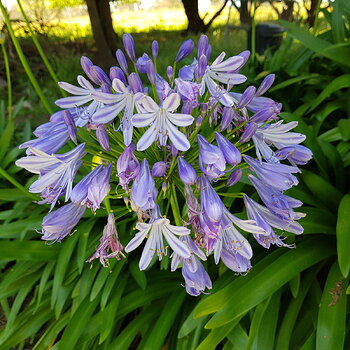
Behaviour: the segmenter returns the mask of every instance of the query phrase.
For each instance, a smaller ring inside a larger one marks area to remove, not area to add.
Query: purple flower
[[[198,143],[200,152],[199,155],[199,164],[202,171],[211,179],[215,179],[223,175],[226,168],[226,163],[224,155],[219,147],[213,145],[208,142],[202,135],[198,135],[197,138]]]
[[[237,148],[221,134],[217,132],[216,131],[215,135],[217,143],[225,158],[226,162],[230,164],[231,166],[235,166],[241,162],[242,158],[241,154]]]
[[[202,34],[198,42],[198,46],[197,57],[201,57],[202,55],[206,55],[208,50],[209,45],[209,41],[207,36],[204,34]]]
[[[241,109],[248,105],[254,97],[256,92],[256,88],[253,86],[249,86],[243,93],[236,107],[237,109]]]
[[[159,161],[154,164],[152,168],[152,176],[155,177],[163,177],[165,175],[167,168],[167,164],[165,162],[161,161]]]
[[[137,59],[136,66],[137,70],[141,73],[147,73],[147,64],[150,60],[150,58],[145,52],[142,56]]]
[[[140,165],[138,160],[135,156],[133,152],[134,152],[135,148],[134,144],[131,144],[125,148],[123,152],[119,157],[117,161],[117,171],[119,179],[119,183],[128,194],[129,189],[128,188],[128,184],[138,176],[140,169]]]
[[[135,50],[135,46],[133,37],[129,34],[124,34],[122,38],[124,47],[127,54],[131,61],[135,62],[136,60]]]
[[[154,141],[159,140],[159,144],[162,146],[166,146],[167,138],[169,137],[174,146],[180,151],[188,150],[190,146],[186,136],[178,130],[175,126],[187,126],[192,124],[194,119],[191,115],[174,113],[180,103],[180,96],[176,93],[171,93],[163,102],[162,107],[160,107],[148,96],[144,97],[141,102],[144,112],[134,115],[132,119],[132,124],[139,128],[149,126],[148,130],[141,137],[137,144],[137,149],[140,151],[147,149]]]
[[[193,40],[189,39],[183,43],[179,49],[179,50],[175,59],[175,62],[179,62],[180,61],[186,57],[192,52],[194,48],[194,44]]]
[[[228,178],[227,183],[226,181],[226,186],[230,187],[234,185],[241,179],[242,175],[242,169],[240,168],[236,168],[238,169],[233,170],[229,177]]]
[[[155,253],[157,253],[159,260],[162,260],[162,256],[167,255],[167,249],[164,244],[164,239],[165,239],[174,252],[184,258],[190,258],[191,254],[186,244],[179,240],[176,236],[190,235],[190,230],[184,227],[171,225],[168,219],[161,217],[159,209],[157,205],[152,213],[152,217],[149,223],[137,223],[136,227],[139,231],[131,241],[125,246],[125,251],[128,252],[135,250],[143,241],[147,236],[147,241],[143,250],[139,264],[140,270],[145,270],[149,265]]]
[[[55,211],[52,212],[45,216],[42,223],[42,240],[53,241],[53,242],[60,241],[68,235],[70,234],[73,229],[77,224],[83,215],[85,211],[86,207],[71,203],[66,205],[65,205]]]
[[[241,144],[249,141],[255,134],[258,129],[259,125],[257,123],[253,122],[247,124],[239,140],[239,141]]]
[[[174,71],[172,66],[168,66],[166,70],[166,73],[169,81],[171,81],[173,77]]]
[[[63,154],[54,154],[50,155],[37,149],[31,148],[31,155],[20,159],[16,161],[16,165],[25,169],[35,174],[40,174],[39,178],[30,186],[29,191],[33,193],[39,193],[44,200],[42,203],[52,203],[51,210],[61,194],[66,194],[66,202],[69,198],[72,190],[72,186],[75,175],[82,163],[81,159],[86,153],[84,149],[85,144],[80,144],[72,150]]]
[[[103,124],[99,124],[97,127],[96,132],[96,136],[99,143],[104,150],[109,152],[110,151],[111,151],[109,140],[106,130],[106,126]]]
[[[254,159],[249,156],[245,155],[244,159],[252,170],[255,172],[260,179],[270,186],[280,191],[287,190],[293,186],[298,184],[298,180],[292,173],[299,172],[299,169],[295,167],[287,165],[275,163],[260,162]]]
[[[111,82],[108,76],[107,75],[99,66],[94,65],[90,67],[90,74],[94,79],[94,81],[97,81],[99,85],[107,84],[109,87],[111,84]]]
[[[180,96],[183,101],[188,102],[191,107],[191,108],[195,108],[198,106],[198,102],[199,90],[200,86],[199,84],[190,82],[177,78],[176,80],[175,78],[176,89]]]
[[[134,181],[132,186],[131,199],[136,207],[141,209],[143,211],[149,210],[154,208],[156,199],[158,192],[155,186],[154,180],[151,175],[148,162],[145,158],[142,160],[140,171],[138,175]]]
[[[232,122],[234,117],[234,110],[230,107],[224,107],[223,110],[221,122],[220,129],[221,132],[227,129],[228,129]]]
[[[148,60],[146,64],[145,65],[147,76],[150,82],[154,85],[156,84],[156,77],[157,77],[155,68],[154,64],[152,60]]]
[[[101,164],[97,167],[80,181],[73,189],[71,195],[71,201],[76,204],[85,205],[89,208],[92,208],[94,212],[99,208],[101,203],[107,195],[110,189],[110,178],[112,167],[111,163],[107,165],[104,169]]]
[[[81,65],[83,70],[88,77],[91,81],[98,85],[100,85],[99,82],[94,75],[92,75],[90,71],[92,66],[94,65],[93,63],[88,57],[82,56],[81,59]]]
[[[74,143],[77,143],[77,137],[76,133],[77,131],[73,117],[69,110],[66,110],[62,112],[64,123],[66,124],[68,133],[69,136]]]
[[[275,152],[275,156],[280,160],[288,159],[291,163],[293,165],[297,164],[298,165],[303,165],[307,164],[308,161],[312,159],[313,155],[311,150],[304,146],[300,145],[290,145],[281,148]]]
[[[121,68],[115,66],[110,68],[110,78],[112,82],[115,78],[116,78],[122,81],[125,85],[127,84],[126,80],[125,75],[121,69]]]
[[[257,91],[256,92],[256,96],[260,96],[264,94],[272,85],[275,79],[275,74],[270,74],[266,76],[260,85]]]
[[[191,185],[195,184],[197,177],[197,175],[194,169],[184,158],[180,157],[178,159],[178,168],[179,176],[183,183],[187,185]]]
[[[155,39],[152,43],[152,55],[154,60],[156,60],[157,56],[158,58],[159,47],[158,43]]]
[[[108,217],[108,224],[104,227],[103,234],[100,240],[100,244],[97,248],[95,252],[86,262],[90,262],[95,259],[99,257],[101,264],[105,267],[108,263],[108,259],[114,257],[120,261],[121,257],[125,258],[124,254],[122,253],[123,247],[120,242],[116,228],[115,222],[115,218],[113,214],[114,213],[110,213]]]

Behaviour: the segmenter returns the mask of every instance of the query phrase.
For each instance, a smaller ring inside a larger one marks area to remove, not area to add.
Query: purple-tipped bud
[[[240,168],[238,168],[234,170],[233,171],[230,175],[226,183],[226,186],[230,187],[234,185],[241,179],[242,175],[242,169]]]
[[[97,127],[96,132],[96,136],[99,143],[104,150],[109,152],[111,150],[108,136],[106,130],[106,126],[103,124],[99,124]]]
[[[203,118],[200,114],[196,119],[196,128],[198,128],[202,125],[203,121]]]
[[[169,81],[172,80],[174,72],[173,68],[172,66],[168,66],[166,70],[166,73]]]
[[[149,56],[145,53],[140,57],[138,58],[136,63],[136,67],[139,73],[147,73],[147,63],[151,60]]]
[[[167,168],[167,164],[165,162],[161,161],[159,161],[154,164],[152,168],[152,176],[155,177],[163,177],[165,175]]]
[[[127,146],[119,157],[117,161],[117,171],[119,179],[119,182],[123,189],[128,192],[128,186],[129,182],[137,177],[139,173],[140,169],[140,165],[138,159],[134,155],[135,145],[131,143],[129,146]]]
[[[162,188],[161,186],[163,192],[165,193],[166,192],[168,188],[168,184],[165,182],[163,182],[162,184]]]
[[[97,81],[99,85],[102,85],[104,83],[110,85],[111,85],[111,82],[108,76],[107,75],[99,66],[93,65],[92,67],[91,65],[90,72],[91,75],[94,79],[94,81]]]
[[[62,112],[63,119],[67,127],[68,133],[69,136],[74,143],[77,143],[77,135],[76,137],[77,128],[76,128],[74,120],[71,113],[70,114],[69,110],[66,110]]]
[[[123,44],[126,52],[131,61],[135,62],[136,61],[135,46],[133,37],[129,34],[124,34],[122,40],[123,40]]]
[[[260,96],[264,94],[272,85],[275,79],[275,74],[268,74],[264,79],[256,92],[256,96]]]
[[[134,72],[129,75],[128,79],[130,87],[133,93],[142,92],[143,92],[143,88],[141,80],[138,74]]]
[[[189,39],[183,43],[179,49],[179,50],[175,59],[175,62],[179,62],[180,61],[186,57],[192,52],[194,48],[194,44],[193,40]]]
[[[207,57],[205,55],[201,55],[199,59],[198,66],[198,77],[202,77],[204,74],[206,70],[208,62]]]
[[[237,109],[241,109],[248,105],[254,97],[256,92],[256,88],[253,86],[249,86],[243,93],[236,107]]]
[[[158,43],[155,39],[152,43],[152,53],[153,59],[156,59],[158,57],[159,47]]]
[[[252,122],[248,124],[247,125],[245,129],[240,138],[239,142],[242,143],[248,142],[250,140],[252,136],[254,136],[258,128],[258,124]]]
[[[241,154],[237,148],[228,140],[221,134],[217,132],[216,131],[215,135],[217,143],[223,154],[225,158],[226,162],[233,166],[235,166],[241,162],[242,158]]]
[[[124,84],[125,85],[127,84],[126,81],[125,75],[121,69],[121,68],[115,66],[110,68],[110,78],[112,82],[114,79],[118,79],[122,81]]]
[[[89,78],[91,81],[98,85],[100,85],[100,84],[99,80],[96,80],[94,76],[91,74],[90,70],[93,65],[94,65],[93,63],[88,57],[82,56],[81,59],[81,64],[82,68],[85,73]]]
[[[155,67],[152,61],[150,60],[149,60],[146,65],[146,72],[149,80],[154,86],[156,83],[156,74]]]
[[[197,175],[194,169],[184,158],[180,157],[179,159],[178,157],[178,168],[179,176],[183,183],[187,185],[191,185],[195,184],[197,177]]]
[[[224,107],[223,110],[222,118],[221,120],[220,131],[223,131],[227,129],[233,121],[234,113],[233,109],[229,107]]]
[[[197,57],[201,57],[202,55],[206,55],[208,50],[209,42],[208,37],[204,34],[202,34],[198,42],[198,50]]]
[[[118,62],[119,65],[125,74],[128,74],[128,66],[126,58],[122,50],[118,49],[116,52],[116,58]]]

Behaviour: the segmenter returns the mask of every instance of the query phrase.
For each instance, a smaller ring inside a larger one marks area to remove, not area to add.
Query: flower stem
[[[176,188],[174,182],[171,186],[171,189],[170,198],[169,198],[175,222],[176,225],[181,226],[183,225],[182,218],[181,216],[176,193]]]
[[[9,174],[3,169],[0,166],[0,175],[11,183],[16,187],[22,192],[26,195],[32,199],[37,201],[39,199],[36,195],[29,192],[28,191],[27,189],[18,182]]]
[[[63,97],[67,96],[67,95],[64,90],[59,88],[58,83],[58,79],[50,63],[41,46],[36,36],[31,27],[27,16],[26,15],[20,0],[17,0],[18,5],[22,15],[24,19],[31,34],[31,37],[41,57],[53,80],[56,84],[60,91]]]
[[[53,111],[44,94],[38,82],[34,76],[17,38],[12,27],[9,16],[6,9],[0,0],[0,9],[2,13],[11,38],[12,40],[20,60],[35,90],[46,109],[48,113],[53,114]]]
[[[4,42],[1,42],[1,46],[4,58],[5,67],[6,73],[7,82],[8,90],[8,112],[9,120],[12,120],[12,87],[10,69],[9,62],[7,53],[6,49],[5,44]]]

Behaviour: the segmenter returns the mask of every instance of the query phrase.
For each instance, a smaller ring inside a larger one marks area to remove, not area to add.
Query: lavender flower
[[[122,38],[124,47],[127,54],[131,61],[135,62],[136,60],[135,50],[135,46],[133,37],[129,34],[124,34]]]
[[[140,164],[138,160],[134,155],[135,145],[131,144],[125,148],[123,152],[120,156],[117,161],[117,171],[119,179],[119,183],[126,192],[129,192],[128,184],[138,176],[140,169]]]
[[[197,175],[194,169],[184,158],[180,157],[178,159],[178,168],[179,176],[183,183],[187,185],[192,185],[196,182],[197,176]]]
[[[227,163],[228,163],[233,166],[235,166],[241,162],[242,158],[241,154],[237,148],[221,134],[217,132],[215,134],[216,140],[220,149],[222,152]]]
[[[179,49],[179,50],[175,59],[175,62],[179,62],[180,61],[186,57],[193,51],[194,47],[194,43],[190,38],[183,43]]]
[[[135,250],[147,236],[147,241],[140,259],[139,266],[140,270],[145,270],[150,263],[155,253],[157,253],[159,260],[162,260],[162,256],[167,255],[167,249],[164,245],[164,238],[165,238],[170,247],[179,255],[184,258],[190,258],[191,254],[187,246],[176,237],[190,234],[190,230],[184,227],[175,226],[171,225],[168,219],[161,217],[159,208],[157,205],[152,213],[152,217],[149,223],[137,223],[136,227],[139,231],[135,236],[128,244],[125,248],[125,252],[129,252]]]
[[[167,168],[167,164],[165,162],[161,161],[154,163],[152,170],[152,176],[155,177],[163,177],[165,175]]]
[[[137,149],[140,151],[147,149],[154,141],[159,140],[159,143],[162,147],[166,145],[168,136],[174,145],[179,151],[184,151],[190,148],[189,142],[184,134],[179,131],[174,125],[179,126],[187,126],[192,124],[194,119],[191,115],[174,113],[180,103],[180,96],[174,92],[168,96],[163,102],[162,107],[159,107],[151,98],[147,96],[142,99],[141,104],[144,112],[134,115],[132,119],[132,124],[138,128],[143,127],[150,126],[137,143]]]

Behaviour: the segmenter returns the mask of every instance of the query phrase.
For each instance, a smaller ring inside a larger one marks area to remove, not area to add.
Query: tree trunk
[[[191,32],[196,33],[206,32],[208,28],[207,27],[204,23],[203,19],[199,16],[198,7],[198,0],[182,0],[186,16],[187,16],[188,22],[188,26],[186,30],[187,32]]]
[[[317,14],[319,0],[311,0],[311,2],[310,9],[307,9],[308,14],[307,23],[308,23],[310,28],[314,26],[316,18],[318,14],[318,12]]]
[[[113,29],[111,13],[109,4],[109,0],[86,0],[89,15],[94,39],[98,54],[97,58],[100,64],[104,66],[110,66],[111,64],[115,64],[115,52],[117,48],[117,37]]]
[[[241,5],[239,9],[240,18],[240,22],[242,26],[243,25],[251,26],[252,22],[252,17],[249,10],[248,3],[251,1],[247,0],[241,0]]]
[[[281,14],[280,18],[287,21],[292,22],[293,18],[294,2],[294,0],[284,0],[285,7],[284,8]]]

